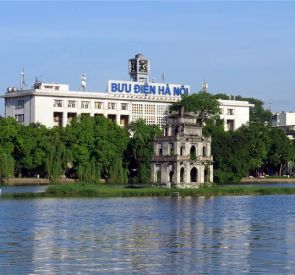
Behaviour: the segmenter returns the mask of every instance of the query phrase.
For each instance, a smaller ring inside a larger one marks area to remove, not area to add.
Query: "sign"
[[[127,94],[141,94],[155,96],[159,95],[164,96],[168,96],[175,97],[184,95],[188,95],[190,92],[190,86],[188,85],[173,84],[157,83],[146,83],[140,82],[122,81],[108,80],[108,93]]]

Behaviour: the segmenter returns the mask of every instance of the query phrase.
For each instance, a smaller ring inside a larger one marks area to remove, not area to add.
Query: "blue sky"
[[[18,86],[20,72],[24,66],[28,85],[32,85],[36,77],[44,81],[70,84],[71,90],[79,89],[80,75],[85,72],[88,77],[88,91],[105,91],[108,79],[128,80],[128,60],[140,51],[151,60],[152,75],[160,82],[161,74],[165,73],[167,82],[191,85],[193,91],[199,91],[201,80],[206,80],[212,93],[224,92],[229,94],[262,99],[267,105],[271,99],[273,111],[295,111],[293,102],[295,89],[295,2],[247,2],[163,1],[157,2],[137,1],[101,2],[97,1],[31,2],[0,2],[0,90],[2,95],[8,86]],[[4,115],[4,101],[0,100],[0,114]]]

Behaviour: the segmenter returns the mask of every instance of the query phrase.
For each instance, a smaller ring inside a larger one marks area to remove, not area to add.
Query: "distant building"
[[[92,92],[86,91],[87,87],[87,79],[84,73],[81,78],[81,87],[80,91],[71,91],[68,84],[47,83],[36,81],[33,87],[29,89],[25,89],[24,72],[21,76],[21,84],[19,89],[14,87],[9,88],[3,97],[5,100],[5,117],[13,117],[20,123],[27,126],[31,123],[40,123],[48,127],[61,126],[65,127],[74,117],[83,116],[98,116],[102,115],[112,120],[122,127],[126,127],[131,122],[141,118],[145,120],[147,124],[154,124],[163,127],[166,123],[168,109],[171,104],[180,100],[182,95],[186,94],[190,94],[190,85],[149,82],[150,66],[150,61],[141,54],[137,54],[135,57],[129,60],[129,69],[130,81],[109,80],[108,85],[107,92]],[[221,113],[220,116],[224,121],[225,130],[237,130],[241,125],[249,123],[249,109],[252,105],[245,101],[225,100],[219,100]]]
[[[220,117],[224,122],[224,127],[225,131],[231,130],[234,131],[243,125],[245,125],[249,123],[250,114],[249,109],[254,106],[253,104],[249,104],[249,102],[247,101],[225,100],[223,100],[219,99],[220,109]]]
[[[167,124],[164,128],[164,136],[156,138],[154,142],[154,156],[152,161],[151,178],[152,182],[169,188],[172,187],[192,187],[190,188],[198,187],[203,184],[213,182],[213,158],[211,154],[211,138],[202,136],[202,125],[197,124],[197,120],[195,115],[190,113],[183,113],[183,109],[181,114],[174,117],[172,116],[168,118]]]
[[[290,139],[294,139],[295,137],[295,112],[289,112],[281,111],[283,112],[278,112],[273,114],[272,119],[272,127],[277,127],[282,129]]]

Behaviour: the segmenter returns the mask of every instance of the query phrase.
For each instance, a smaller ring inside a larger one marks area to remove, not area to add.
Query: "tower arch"
[[[193,167],[190,172],[190,182],[197,182],[198,175],[198,171],[196,167]]]

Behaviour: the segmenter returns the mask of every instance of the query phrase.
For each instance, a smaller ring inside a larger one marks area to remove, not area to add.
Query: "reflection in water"
[[[295,251],[295,212],[293,208],[295,196],[246,196],[242,197],[179,198],[109,199],[53,199],[31,200],[0,200],[0,248],[0,269],[2,274],[66,274],[79,273],[83,274],[100,272],[105,273],[162,273],[169,274],[218,273],[291,273],[295,272],[295,261],[293,256]]]

